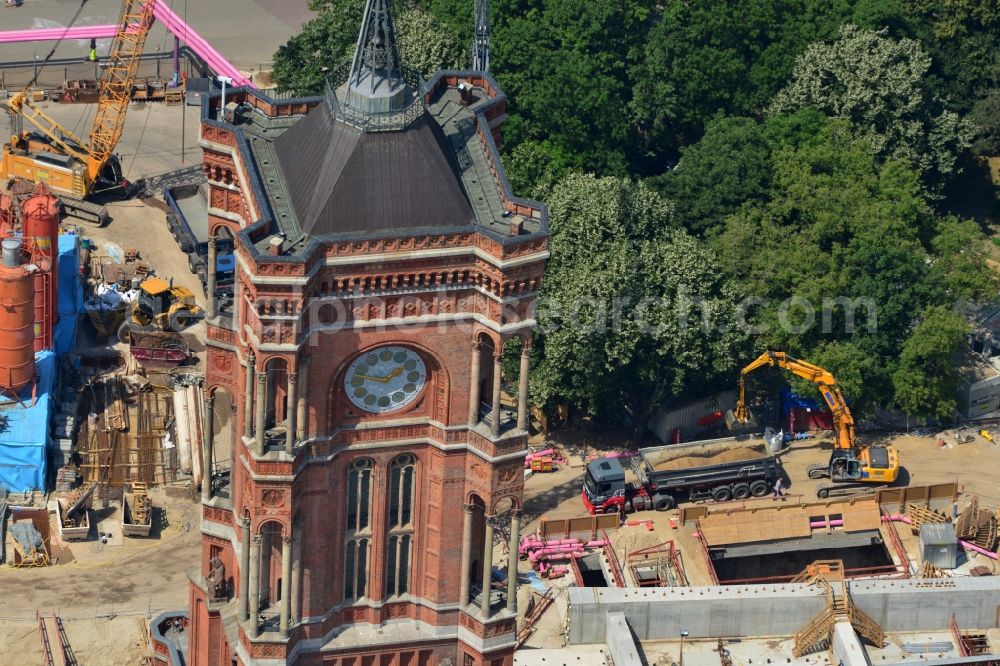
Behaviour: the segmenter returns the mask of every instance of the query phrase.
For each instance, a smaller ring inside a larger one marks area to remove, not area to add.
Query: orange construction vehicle
[[[817,492],[820,498],[853,494],[871,488],[873,484],[888,485],[896,480],[901,469],[896,448],[885,446],[871,446],[859,450],[856,444],[854,420],[834,376],[828,371],[816,365],[794,358],[783,352],[766,351],[741,371],[737,406],[733,413],[736,420],[742,423],[749,423],[750,416],[745,397],[745,377],[763,366],[779,367],[811,382],[816,386],[832,414],[835,432],[834,447],[828,465],[812,465],[808,470],[809,477],[814,479],[829,478],[836,485],[820,487]]]
[[[113,40],[105,71],[100,83],[98,107],[88,141],[84,141],[36,107],[31,99],[29,86],[3,103],[14,116],[17,126],[25,119],[37,129],[33,132],[19,131],[4,144],[0,160],[0,176],[3,180],[20,179],[36,183],[43,182],[62,198],[67,213],[101,225],[108,217],[105,208],[84,199],[100,196],[111,198],[128,198],[136,187],[126,180],[114,151],[121,137],[141,55],[153,18],[154,0],[124,0],[118,23],[119,29]]]

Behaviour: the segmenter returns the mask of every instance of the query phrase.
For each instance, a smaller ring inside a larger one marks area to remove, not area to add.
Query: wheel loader
[[[118,340],[128,344],[131,331],[139,332],[145,330],[180,331],[204,315],[203,309],[196,304],[193,292],[185,287],[174,286],[169,282],[161,278],[150,278],[140,284],[137,297],[133,304],[131,315],[118,329]]]

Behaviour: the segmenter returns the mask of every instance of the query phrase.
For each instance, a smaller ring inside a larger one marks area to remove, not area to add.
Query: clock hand
[[[388,382],[391,377],[375,377],[359,374],[355,374],[354,377],[362,379],[375,381],[377,382],[384,383]]]
[[[387,381],[396,377],[402,373],[404,369],[403,366],[399,366],[394,370],[390,374],[386,376],[385,380]]]

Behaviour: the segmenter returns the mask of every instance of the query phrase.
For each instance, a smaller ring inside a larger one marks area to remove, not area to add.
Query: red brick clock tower
[[[440,72],[426,84],[399,62],[387,0],[368,0],[357,51],[349,68],[331,73],[324,97],[277,101],[247,89],[205,101],[200,140],[210,187],[211,269],[217,240],[232,237],[236,248],[236,284],[232,303],[209,302],[207,394],[206,473],[203,488],[203,563],[190,579],[190,665],[283,664],[338,666],[510,666],[516,641],[516,577],[502,577],[517,564],[499,557],[501,540],[517,541],[527,438],[528,348],[547,250],[547,212],[542,205],[512,195],[495,148],[505,116],[505,97],[491,76],[478,72]],[[503,346],[514,339],[522,342],[519,374],[502,377]],[[216,275],[209,270],[209,292],[214,292]]]

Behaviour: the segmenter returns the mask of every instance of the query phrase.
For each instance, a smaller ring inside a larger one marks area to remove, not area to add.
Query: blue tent
[[[35,354],[37,383],[33,388],[29,386],[21,392],[19,402],[6,397],[0,399],[0,485],[13,492],[45,488],[48,465],[46,451],[49,441],[49,417],[54,406],[53,393],[58,364],[56,355],[48,350]]]

